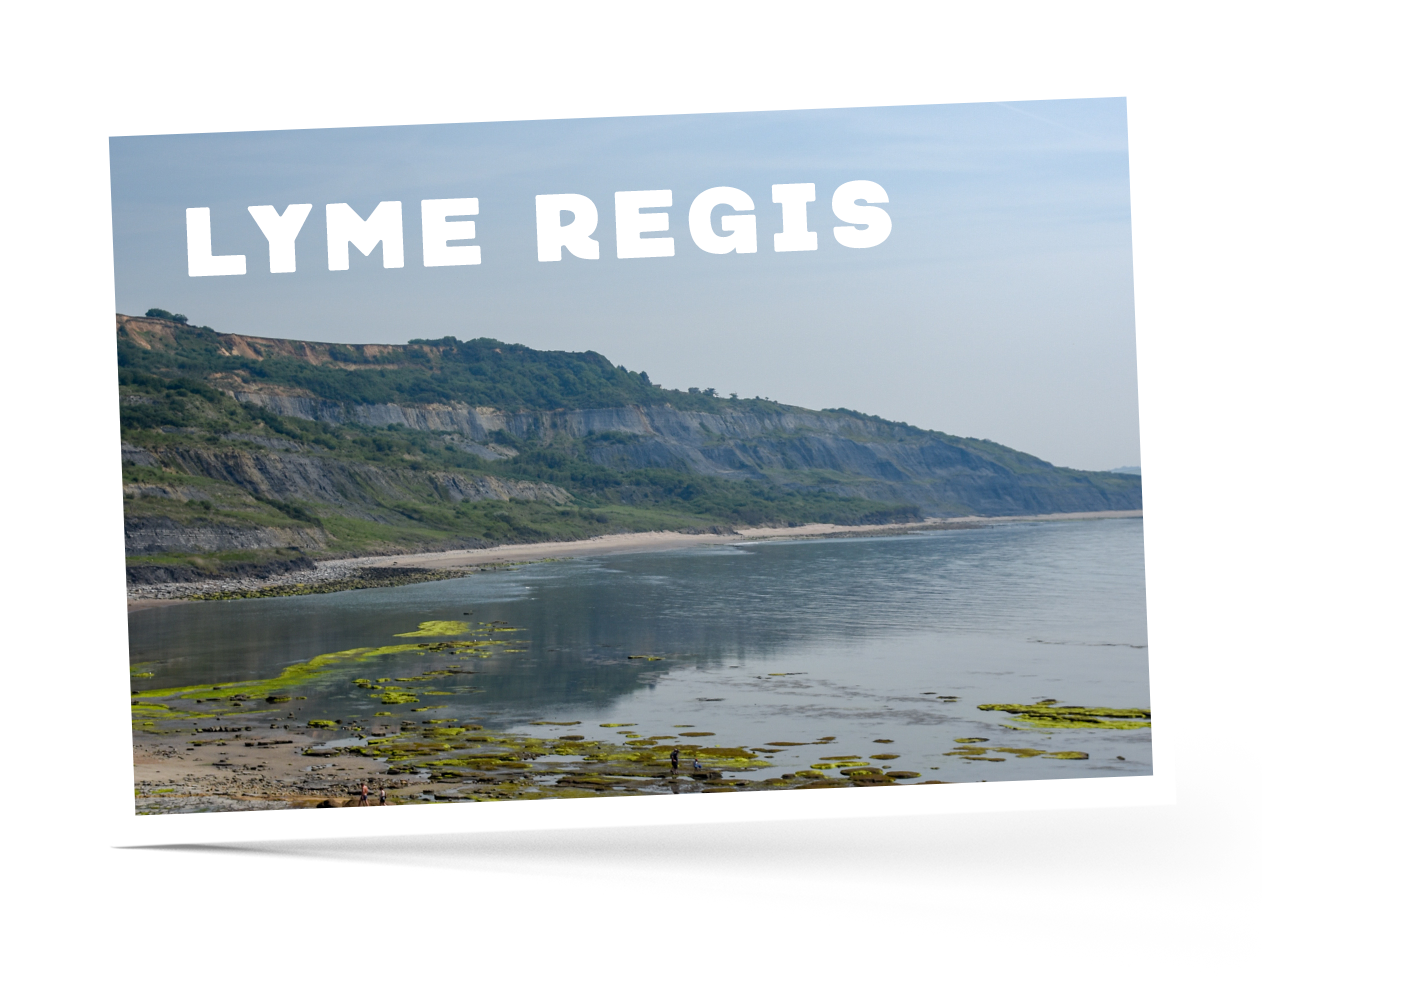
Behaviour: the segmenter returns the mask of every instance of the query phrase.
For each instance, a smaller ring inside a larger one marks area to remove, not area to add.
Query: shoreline
[[[424,570],[440,574],[462,569],[465,575],[492,567],[554,559],[651,551],[664,551],[705,545],[735,544],[754,541],[864,537],[935,530],[978,528],[997,524],[1143,517],[1143,510],[1099,511],[1005,517],[928,518],[920,522],[880,525],[807,524],[794,527],[745,528],[729,533],[643,532],[607,535],[570,541],[501,545],[489,548],[357,557],[319,562],[313,574],[314,582],[334,582],[367,569]],[[287,593],[266,595],[307,595],[320,590],[300,591],[292,587],[308,584],[285,575],[264,580],[211,580],[206,582],[163,584],[159,587],[138,587],[153,593],[147,596],[128,594],[128,612],[170,604],[192,602],[192,598],[225,589],[254,591],[290,588]]]

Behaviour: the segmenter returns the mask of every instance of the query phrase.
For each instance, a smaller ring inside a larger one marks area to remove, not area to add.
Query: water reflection
[[[961,711],[936,705],[934,693],[963,693],[965,720],[983,695],[1027,701],[1049,695],[1090,705],[1148,705],[1141,520],[1035,523],[864,539],[787,541],[551,562],[430,584],[302,597],[184,604],[139,611],[129,617],[131,661],[155,675],[141,689],[271,678],[293,662],[348,648],[406,643],[394,636],[431,619],[512,627],[488,658],[468,660],[465,674],[418,685],[416,705],[382,705],[351,680],[408,677],[466,659],[391,654],[325,672],[286,711],[302,721],[314,716],[458,717],[506,728],[553,717],[600,722],[622,716],[673,726],[708,723],[712,730],[778,728],[774,736],[823,734],[852,721],[861,735],[891,722],[933,727]]]

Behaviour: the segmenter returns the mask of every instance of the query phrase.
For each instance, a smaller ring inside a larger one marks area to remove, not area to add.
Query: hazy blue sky
[[[348,342],[403,342],[412,337],[491,337],[547,349],[594,350],[669,387],[701,386],[817,408],[842,406],[957,434],[989,438],[1064,465],[1098,470],[1139,462],[1125,105],[1121,99],[1086,100],[113,138],[111,147],[118,312],[134,314],[159,306],[225,332]],[[346,201],[364,217],[383,200],[403,201],[407,265],[390,270],[353,249],[349,271],[327,271],[323,204]],[[753,198],[758,219],[758,254],[707,255],[691,242],[686,219],[693,196],[715,185],[741,188]],[[599,207],[600,260],[536,261],[534,196],[548,193],[584,193]],[[478,196],[481,265],[427,268],[421,265],[419,200]],[[672,258],[616,259],[613,214],[614,191],[672,189]],[[894,231],[874,249],[846,249],[832,237],[831,191],[855,178],[875,181],[887,190]],[[245,207],[313,203],[298,243],[298,272],[270,275],[267,243]],[[211,207],[215,254],[246,254],[248,275],[192,278],[186,270],[185,210]],[[815,182],[808,227],[819,234],[817,252],[774,253],[771,237],[782,225],[771,185]]]

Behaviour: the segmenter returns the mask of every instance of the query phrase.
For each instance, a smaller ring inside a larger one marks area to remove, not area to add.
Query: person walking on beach
[[[386,792],[384,784],[379,790],[379,795],[380,805],[386,805]]]
[[[367,782],[363,781],[361,785],[360,800],[359,798],[358,806],[369,806],[369,788]]]
[[[679,762],[679,751],[678,747],[672,750],[670,754],[670,758],[672,773],[678,772]]]
[[[702,771],[702,765],[697,756],[693,761],[693,769],[696,771]]]

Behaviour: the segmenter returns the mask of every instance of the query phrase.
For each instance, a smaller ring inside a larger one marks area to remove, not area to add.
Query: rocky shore
[[[478,572],[508,568],[510,563],[498,563],[458,569],[432,569],[412,567],[372,567],[361,565],[355,560],[336,560],[316,564],[315,568],[295,574],[272,577],[225,577],[195,582],[176,582],[149,584],[130,584],[128,588],[129,603],[134,606],[145,601],[238,599],[327,593],[353,589],[390,587],[455,578]]]
[[[855,787],[942,782],[875,764],[889,754],[867,761],[859,755],[832,756],[796,771],[779,769],[765,779],[744,776],[774,767],[777,754],[795,749],[826,750],[833,739],[735,747],[710,746],[680,734],[645,736],[633,733],[623,741],[578,734],[549,734],[539,737],[485,731],[482,725],[447,719],[403,720],[396,724],[307,729],[270,720],[270,713],[248,715],[260,723],[235,724],[227,718],[189,729],[162,721],[134,727],[134,778],[136,811],[141,814],[361,806],[361,784],[368,784],[370,806],[379,806],[384,789],[388,806],[415,803]],[[577,721],[542,721],[557,731],[576,730]],[[669,751],[679,749],[681,769],[671,769]]]

